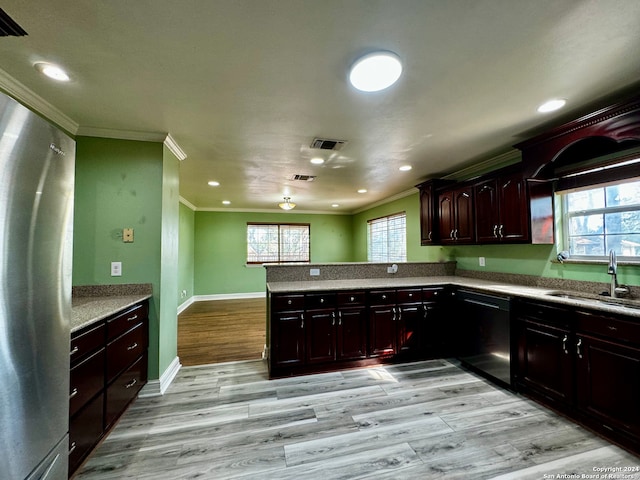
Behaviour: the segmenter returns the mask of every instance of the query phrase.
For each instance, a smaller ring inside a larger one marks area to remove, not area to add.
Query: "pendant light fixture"
[[[278,204],[279,207],[284,210],[291,210],[295,208],[296,204],[291,202],[289,197],[284,197],[284,202]]]

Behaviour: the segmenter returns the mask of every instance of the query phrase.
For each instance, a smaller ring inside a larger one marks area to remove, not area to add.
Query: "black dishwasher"
[[[490,378],[511,386],[512,382],[511,365],[510,305],[510,298],[461,289],[455,293],[456,323],[456,342],[457,357],[462,363]]]

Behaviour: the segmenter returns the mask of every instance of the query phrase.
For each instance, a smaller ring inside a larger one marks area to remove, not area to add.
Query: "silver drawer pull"
[[[355,299],[352,295],[352,297],[350,297],[350,301],[353,302],[355,301]]]
[[[132,316],[133,317],[128,317],[127,319],[128,323],[129,321],[133,321],[137,319],[138,317],[137,313],[136,315]]]
[[[77,446],[76,442],[72,442],[69,449],[68,455],[71,455],[73,453]]]
[[[138,347],[138,344],[134,342],[133,344],[127,347],[128,352],[129,351],[134,349]]]
[[[125,388],[128,389],[134,386],[137,382],[137,380],[136,379],[132,379],[130,382],[125,385]]]
[[[617,327],[609,325],[607,328],[612,331],[617,331]]]
[[[72,392],[71,392],[69,396],[69,400],[70,400],[76,396],[79,393],[77,388],[74,388]]]
[[[79,350],[78,346],[75,346],[70,352],[70,356],[71,356],[77,353]]]

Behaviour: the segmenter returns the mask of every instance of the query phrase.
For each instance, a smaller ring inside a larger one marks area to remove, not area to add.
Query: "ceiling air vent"
[[[315,180],[316,176],[312,175],[307,175],[295,174],[290,177],[289,176],[289,180],[296,181],[302,181],[311,182]]]
[[[315,138],[309,147],[316,149],[331,150],[338,151],[348,142],[344,140],[325,139],[319,138]]]
[[[11,18],[4,10],[0,9],[0,36],[24,36],[28,35],[26,31]]]

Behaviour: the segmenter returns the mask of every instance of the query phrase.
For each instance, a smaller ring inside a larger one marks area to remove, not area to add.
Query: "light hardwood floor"
[[[235,361],[260,359],[265,342],[266,322],[266,299],[253,299],[223,300],[196,302],[178,316],[178,356],[182,365],[189,366]]]
[[[322,479],[497,479],[538,480],[566,475],[595,475],[594,468],[639,467],[640,459],[522,397],[500,388],[444,359],[399,365],[381,366],[298,377],[269,380],[262,360],[182,368],[164,396],[138,399],[81,470],[77,480],[114,479]],[[627,478],[640,479],[639,472],[627,472]]]

